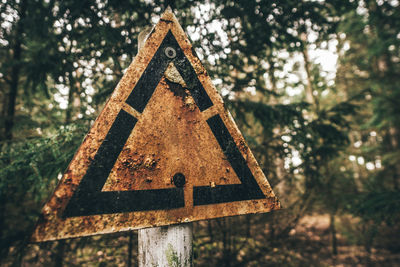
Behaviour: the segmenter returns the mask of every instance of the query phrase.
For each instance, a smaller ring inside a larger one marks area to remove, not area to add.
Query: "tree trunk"
[[[54,266],[57,267],[61,267],[63,266],[63,262],[65,249],[65,240],[59,240],[56,247],[56,252],[54,256]]]
[[[311,66],[310,59],[308,53],[307,40],[307,36],[305,33],[301,35],[302,43],[303,41],[303,46],[302,53],[304,61],[304,65],[307,76],[307,83],[305,95],[306,95],[306,101],[312,105],[315,109],[315,110],[318,114],[319,107],[319,104],[317,99],[314,97],[313,92],[314,91],[313,86],[313,79],[311,71]]]
[[[6,101],[6,105],[4,107],[4,113],[5,117],[4,126],[4,136],[6,140],[10,140],[13,138],[12,131],[14,124],[14,119],[17,95],[20,75],[21,67],[21,60],[22,46],[24,27],[24,21],[26,16],[27,6],[27,0],[22,0],[20,3],[18,12],[19,14],[19,20],[17,23],[16,27],[14,44],[12,49],[13,53],[13,66],[12,66],[9,84],[10,85],[8,97]],[[0,195],[1,202],[2,204],[0,210],[0,240],[3,240],[3,232],[5,223],[6,213],[6,204],[7,197],[4,193]],[[19,255],[14,263],[18,264],[23,259]],[[8,252],[5,249],[0,251],[6,253]],[[22,249],[19,254],[23,253]]]
[[[73,110],[73,104],[75,89],[74,81],[73,77],[72,72],[70,72],[69,77],[69,81],[70,87],[68,95],[68,101],[65,120],[65,125],[68,125],[71,121]]]
[[[127,267],[132,267],[132,259],[133,255],[132,257],[133,243],[133,233],[131,230],[128,235],[129,235],[128,252]]]
[[[12,131],[14,125],[14,121],[16,104],[17,95],[21,69],[21,61],[22,47],[24,27],[24,22],[26,14],[27,6],[27,0],[22,0],[20,4],[19,13],[20,18],[16,26],[15,38],[15,42],[13,46],[13,66],[11,72],[10,90],[9,90],[5,121],[4,127],[5,131],[5,136],[6,140],[11,140],[13,136]]]
[[[400,145],[398,141],[399,139],[399,131],[394,127],[389,127],[389,133],[390,141],[393,151],[397,151],[400,149]],[[392,179],[393,179],[393,183],[395,190],[397,190],[398,191],[400,187],[399,185],[400,171],[400,162],[398,162],[394,164],[394,171]]]
[[[332,253],[335,257],[338,254],[337,245],[336,229],[335,224],[335,214],[331,213],[330,216],[330,227],[331,237]]]
[[[313,104],[315,103],[313,93],[311,77],[311,71],[308,54],[307,47],[304,47],[303,51],[302,49],[302,54],[303,54],[305,70],[307,75],[306,97],[306,101],[311,104]]]

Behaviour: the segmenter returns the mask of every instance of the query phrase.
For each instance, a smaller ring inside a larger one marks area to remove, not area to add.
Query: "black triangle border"
[[[137,122],[136,118],[121,109],[78,186],[63,212],[63,218],[83,216],[120,213],[137,211],[160,210],[180,208],[185,206],[183,188],[176,188],[128,191],[101,191],[118,157]],[[141,113],[144,109],[170,63],[173,62],[186,84],[200,111],[204,111],[213,105],[190,62],[186,57],[171,31],[169,31],[127,99],[126,103]],[[245,160],[219,114],[206,119],[208,124],[223,152],[242,184],[193,187],[193,205],[196,206],[265,198]],[[175,48],[176,56],[171,59],[164,53],[167,47]]]

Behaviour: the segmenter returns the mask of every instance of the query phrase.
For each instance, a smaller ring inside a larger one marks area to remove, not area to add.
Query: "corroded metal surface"
[[[223,104],[206,71],[194,53],[187,37],[171,11],[166,11],[123,77],[77,152],[51,198],[44,208],[39,222],[32,237],[35,242],[115,232],[244,214],[268,212],[280,208],[280,204],[238,129]]]

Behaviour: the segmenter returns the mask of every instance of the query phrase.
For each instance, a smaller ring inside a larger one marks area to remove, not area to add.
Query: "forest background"
[[[183,1],[168,1],[175,14],[192,41],[196,51],[208,71],[285,209],[267,214],[243,216],[194,223],[194,263],[199,266],[400,266],[400,124],[400,8],[398,0],[345,0],[307,1],[289,0]],[[53,190],[70,160],[121,77],[137,52],[137,39],[140,31],[156,22],[167,5],[166,1],[66,0],[0,0],[0,266],[135,266],[137,262],[137,232],[131,232],[28,245],[28,238],[43,205]]]

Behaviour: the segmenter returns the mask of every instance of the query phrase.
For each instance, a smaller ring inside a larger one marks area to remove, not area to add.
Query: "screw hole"
[[[167,47],[164,52],[165,52],[165,54],[168,58],[172,58],[171,59],[176,57],[176,51],[175,49],[171,47]]]
[[[172,179],[175,186],[179,188],[182,188],[185,184],[186,183],[185,176],[181,173],[176,173],[173,177]]]

